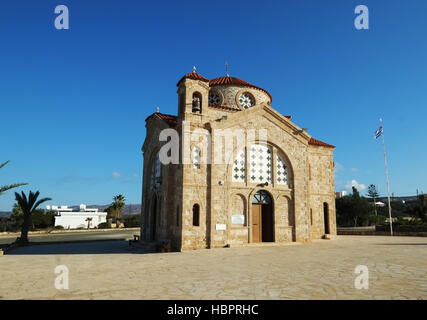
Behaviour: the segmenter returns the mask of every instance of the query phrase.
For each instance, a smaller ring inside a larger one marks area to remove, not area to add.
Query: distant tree
[[[114,216],[114,209],[112,205],[108,206],[105,210],[106,213],[107,211],[107,219],[112,219]]]
[[[9,216],[13,219],[16,219],[20,217],[23,217],[23,213],[21,208],[17,202],[15,202],[13,206],[11,216]]]
[[[31,216],[31,221],[33,230],[34,229],[42,229],[55,226],[54,225],[54,218],[55,212],[53,211],[46,211],[42,209],[38,209],[34,210]]]
[[[349,195],[336,200],[336,206],[337,222],[339,226],[355,226],[366,225],[370,223],[370,208],[368,200],[365,198],[361,197],[357,189],[353,186],[353,193]]]
[[[22,210],[19,205],[19,204],[15,202],[13,206],[12,211],[10,218],[12,222],[13,227],[17,229],[22,227],[23,219],[23,214]]]
[[[417,202],[407,206],[405,214],[419,218],[422,222],[427,222],[427,198],[425,194],[422,194],[418,196],[418,200]]]
[[[377,189],[375,185],[372,184],[368,186],[367,196],[373,200],[375,216],[377,216],[376,201],[376,200],[379,196],[378,190]]]
[[[21,186],[29,184],[27,183],[19,183],[15,184],[2,186],[0,186],[0,195],[2,195],[5,191]],[[0,164],[0,169],[7,165],[10,161],[6,161],[5,163]]]
[[[18,242],[21,245],[26,245],[29,243],[28,238],[28,234],[29,228],[31,224],[31,217],[34,212],[41,203],[52,200],[51,198],[45,198],[37,200],[40,194],[39,191],[34,193],[30,190],[28,198],[23,191],[21,194],[15,192],[15,198],[23,213],[23,222],[21,230],[21,236]]]

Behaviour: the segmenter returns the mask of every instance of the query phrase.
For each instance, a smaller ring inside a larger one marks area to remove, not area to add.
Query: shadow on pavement
[[[427,241],[426,243],[381,243],[376,245],[383,245],[400,246],[414,246],[412,245],[418,246],[423,245],[427,245]]]
[[[16,248],[7,253],[7,255],[55,255],[86,254],[132,254],[137,253],[142,254],[142,251],[137,251],[130,246],[129,245],[128,241],[122,240],[115,240],[111,241],[74,242],[66,243],[53,243],[34,244],[29,246]]]

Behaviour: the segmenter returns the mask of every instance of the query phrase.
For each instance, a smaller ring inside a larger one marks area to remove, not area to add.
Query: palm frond
[[[0,169],[6,165],[11,161],[9,160],[5,162],[6,163],[0,164]]]
[[[32,211],[36,209],[37,209],[38,206],[44,202],[53,200],[50,198],[44,198],[36,202],[33,208],[32,207]]]
[[[25,214],[29,212],[30,212],[30,207],[29,209],[27,198],[24,192],[20,192],[22,193],[20,194],[16,192],[15,193],[15,198],[18,204],[21,208],[24,213]]]
[[[29,208],[30,206],[30,211],[34,210],[33,209],[33,206],[36,202],[39,195],[39,191],[34,192],[30,191],[28,198]]]
[[[0,187],[0,194],[1,194],[8,190],[22,186],[27,185],[29,184],[27,183],[18,183],[16,184],[8,185]]]

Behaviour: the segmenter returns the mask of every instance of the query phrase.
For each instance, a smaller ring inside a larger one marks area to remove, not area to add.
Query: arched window
[[[289,178],[288,164],[285,157],[278,154],[274,157],[273,156],[273,151],[272,147],[262,144],[252,144],[248,150],[247,155],[248,159],[246,159],[246,153],[244,148],[238,153],[233,163],[232,172],[232,182],[239,182],[244,183],[248,179],[250,183],[255,183],[259,184],[268,183],[272,183],[273,180],[273,157],[275,162],[275,184],[278,185],[288,186],[290,177]],[[249,166],[249,169],[246,168],[246,162]]]
[[[265,145],[257,144],[251,145],[249,156],[249,163],[250,167],[249,172],[250,181],[253,183],[266,183],[264,182],[272,183],[272,153],[271,148]]]
[[[198,204],[194,204],[193,209],[193,226],[200,226],[200,208]]]
[[[277,155],[276,158],[276,183],[280,185],[288,185],[288,171],[287,166],[285,162],[281,156]]]
[[[259,190],[254,196],[252,200],[252,203],[255,204],[271,204],[272,202],[272,200],[268,192],[267,192],[263,190]]]
[[[246,176],[246,162],[245,149],[242,149],[237,156],[233,164],[232,181],[235,182],[245,182]]]
[[[152,188],[150,189],[155,189],[159,188],[162,182],[162,168],[160,160],[159,154],[157,154],[152,170],[150,187]]]

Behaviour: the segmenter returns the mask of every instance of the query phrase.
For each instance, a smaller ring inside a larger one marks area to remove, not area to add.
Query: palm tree
[[[17,183],[19,184],[14,184],[10,185],[0,186],[0,195],[6,191],[20,186],[26,185],[29,183]],[[7,161],[4,163],[0,164],[0,169],[8,164],[11,161]]]
[[[125,205],[125,198],[123,195],[119,194],[113,198],[113,201],[112,206],[115,212],[115,217],[116,219],[120,219],[122,210],[124,209]]]
[[[28,233],[31,222],[31,216],[38,206],[44,202],[52,200],[51,198],[44,198],[37,201],[39,195],[39,191],[34,193],[30,190],[28,198],[23,191],[21,194],[15,192],[15,197],[18,204],[22,210],[24,218],[21,230],[21,236],[18,240],[19,245],[26,245],[29,243],[28,238]]]
[[[90,229],[90,223],[92,220],[91,216],[90,218],[89,216],[88,219],[87,217],[85,221],[89,222],[88,223],[87,229]]]

